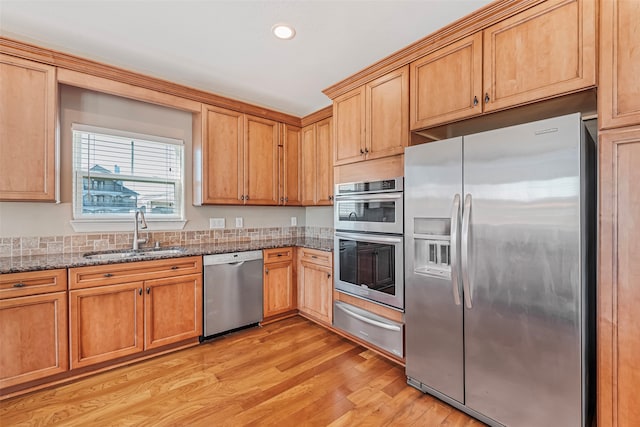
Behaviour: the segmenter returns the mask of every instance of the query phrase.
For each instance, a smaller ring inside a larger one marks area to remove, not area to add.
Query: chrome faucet
[[[139,249],[139,245],[147,242],[148,241],[147,237],[142,239],[138,237],[138,232],[139,228],[138,223],[141,222],[141,229],[147,229],[147,225],[145,217],[144,212],[140,210],[136,210],[134,220],[134,225],[133,246],[132,248],[134,251]]]

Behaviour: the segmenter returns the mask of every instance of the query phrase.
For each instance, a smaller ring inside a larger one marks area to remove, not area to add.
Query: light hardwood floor
[[[303,318],[296,316],[276,323],[231,334],[189,349],[137,363],[60,386],[0,402],[0,426],[36,426],[45,425],[78,426],[242,426],[246,425],[311,426],[384,426],[479,426],[484,425],[447,405],[406,385],[403,368]]]

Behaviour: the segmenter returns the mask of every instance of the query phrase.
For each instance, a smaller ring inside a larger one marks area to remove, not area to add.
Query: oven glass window
[[[336,202],[338,205],[338,211],[339,221],[375,223],[396,223],[396,210],[395,205],[399,200],[362,201],[341,200]]]
[[[358,241],[339,239],[339,246],[340,255],[339,264],[339,280],[360,286],[365,285],[367,288],[392,295],[396,295],[395,272],[395,247],[393,244],[362,242]]]

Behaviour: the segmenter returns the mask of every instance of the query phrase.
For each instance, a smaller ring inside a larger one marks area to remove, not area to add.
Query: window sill
[[[134,224],[133,219],[119,220],[106,220],[90,219],[88,220],[71,220],[70,224],[75,232],[133,232]],[[183,230],[188,220],[173,220],[151,219],[146,219],[148,228],[144,229],[145,232],[152,231],[164,231]]]

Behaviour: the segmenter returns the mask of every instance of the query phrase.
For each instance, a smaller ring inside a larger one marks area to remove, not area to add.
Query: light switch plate
[[[297,217],[293,216],[291,218],[291,226],[297,226]]]
[[[224,229],[225,227],[225,218],[210,218],[209,223],[210,221],[210,229]]]
[[[243,218],[241,217],[236,217],[235,220],[235,224],[236,228],[242,228],[243,226]]]

